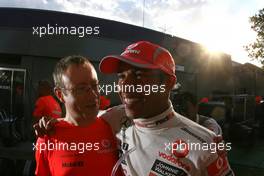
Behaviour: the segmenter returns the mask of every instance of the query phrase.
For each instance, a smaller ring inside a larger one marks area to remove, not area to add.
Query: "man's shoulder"
[[[201,115],[199,115],[199,124],[214,132],[214,133],[218,135],[222,135],[222,130],[220,126],[215,119]]]
[[[201,142],[204,143],[212,142],[213,138],[216,136],[213,132],[206,128],[198,124],[183,116],[177,113],[176,114],[176,120],[175,131],[178,130],[182,131],[184,134],[190,137],[190,139],[196,138],[197,139]]]
[[[48,96],[42,96],[37,99],[38,100],[44,101],[45,100],[53,98],[51,95],[46,95]]]
[[[200,115],[198,115],[199,117],[199,124],[201,124],[205,122],[208,122],[217,123],[216,120],[211,117],[206,116],[198,114]]]
[[[36,103],[41,103],[46,104],[50,101],[57,101],[54,99],[55,98],[50,95],[47,96],[43,96],[39,97],[36,101]]]
[[[56,124],[55,122],[54,128],[57,129],[65,129],[82,130],[97,129],[104,128],[109,126],[105,121],[104,119],[97,117],[96,117],[94,121],[92,123],[85,126],[77,126],[70,123],[64,120],[65,119],[59,120]]]
[[[102,113],[100,114],[99,118],[104,119],[111,127],[114,133],[118,133],[123,125],[127,123],[129,120],[125,113],[125,110],[124,105],[119,105],[108,109]]]
[[[40,98],[37,98],[36,103],[37,104],[44,102],[46,100],[42,97],[38,97]]]
[[[103,111],[101,115],[99,116],[101,117],[114,115],[118,115],[120,114],[124,115],[125,109],[124,105],[122,104],[120,105],[114,106],[110,108],[106,109],[108,110]]]

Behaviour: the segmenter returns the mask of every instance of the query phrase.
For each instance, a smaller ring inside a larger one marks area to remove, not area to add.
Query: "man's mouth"
[[[124,95],[122,96],[123,102],[124,104],[131,107],[135,105],[144,103],[145,101],[145,97],[143,96],[138,95],[136,96],[132,96]]]
[[[128,105],[129,105],[142,101],[142,98],[124,98],[124,103]]]

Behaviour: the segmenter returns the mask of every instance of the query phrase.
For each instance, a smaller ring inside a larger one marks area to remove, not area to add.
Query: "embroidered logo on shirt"
[[[193,132],[186,128],[181,128],[181,130],[182,130],[188,134],[192,136],[198,140],[202,143],[207,143],[203,138],[193,133]]]
[[[135,125],[141,127],[150,128],[155,127],[162,124],[166,122],[172,118],[173,118],[174,114],[174,112],[169,113],[167,116],[166,116],[158,120],[152,122],[146,123],[144,123],[134,120]]]
[[[84,161],[75,161],[71,162],[64,162],[62,163],[62,167],[84,167]]]
[[[233,175],[233,174],[232,170],[231,172],[228,166],[228,162],[226,156],[223,155],[222,157],[220,154],[216,160],[207,167],[207,171],[208,175],[213,176],[217,176],[222,175],[227,172],[229,173],[227,174],[225,175]]]
[[[188,144],[184,141],[180,139],[179,139],[175,141],[172,146],[172,151],[173,155],[179,158],[183,158],[187,156],[189,152],[189,148]]]
[[[173,164],[186,170],[186,171],[190,171],[191,170],[191,166],[189,164],[185,163],[180,159],[178,158],[174,158],[176,157],[172,154],[170,154],[170,155],[159,151],[159,158],[161,158],[166,159],[164,160],[171,162],[169,163],[173,163]]]
[[[168,164],[164,162],[159,160],[155,160],[155,161],[151,169],[151,173],[150,171],[149,176],[152,176],[160,174],[164,176],[187,176],[187,173],[183,170],[174,166]]]

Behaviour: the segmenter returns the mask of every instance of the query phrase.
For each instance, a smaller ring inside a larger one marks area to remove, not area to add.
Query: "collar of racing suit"
[[[168,123],[168,121],[174,117],[176,113],[175,112],[171,103],[170,101],[170,105],[169,108],[160,114],[153,117],[147,118],[149,119],[138,118],[133,120],[134,123],[137,128],[142,129],[146,129],[144,130],[151,129],[155,129],[164,127],[164,125]]]

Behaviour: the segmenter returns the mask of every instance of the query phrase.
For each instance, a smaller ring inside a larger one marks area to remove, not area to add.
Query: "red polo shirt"
[[[33,114],[33,116],[37,118],[41,118],[43,116],[47,116],[55,118],[60,118],[62,113],[61,108],[59,104],[55,99],[55,98],[50,95],[49,96],[45,96],[38,98],[36,102],[35,107]]]
[[[36,153],[36,169],[35,174],[38,176],[71,176],[75,175],[80,176],[85,176],[89,175],[94,176],[96,175],[101,176],[110,176],[113,168],[118,159],[118,153],[116,139],[109,125],[102,119],[97,118],[94,123],[86,127],[81,127],[72,125],[64,121],[59,122],[55,127],[55,134],[49,137],[47,135],[43,138],[38,138],[36,146],[37,146]],[[122,175],[120,169],[116,176]]]

